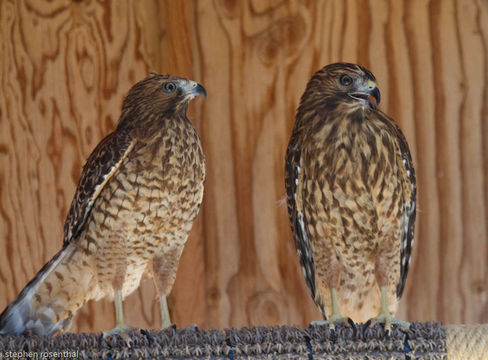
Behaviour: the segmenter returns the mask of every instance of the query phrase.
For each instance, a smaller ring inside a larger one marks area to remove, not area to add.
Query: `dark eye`
[[[353,78],[352,80],[351,76],[345,74],[340,77],[340,83],[345,86],[350,86],[353,82]]]
[[[175,91],[177,87],[175,83],[173,82],[167,82],[163,84],[163,91],[167,93],[171,93]]]

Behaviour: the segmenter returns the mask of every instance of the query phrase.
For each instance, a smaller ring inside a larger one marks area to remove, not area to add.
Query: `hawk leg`
[[[161,321],[161,329],[166,329],[172,326],[166,298],[172,288],[175,280],[177,261],[175,265],[174,259],[179,260],[182,250],[178,248],[171,251],[165,254],[164,258],[161,256],[154,257],[152,263],[152,273],[155,287],[160,299]]]
[[[161,323],[161,328],[164,329],[171,327],[172,323],[171,324],[170,316],[167,304],[166,296],[163,293],[160,297],[160,303]]]
[[[325,252],[329,261],[325,273],[324,279],[319,280],[319,287],[323,292],[330,291],[331,315],[326,314],[323,304],[323,299],[320,295],[320,290],[318,293],[319,297],[317,303],[322,311],[325,321],[317,323],[328,324],[330,329],[334,330],[336,324],[351,322],[348,318],[343,317],[339,308],[339,302],[337,298],[337,289],[340,283],[340,276],[342,267],[342,263],[337,259],[334,253],[334,250],[329,243],[325,242]]]
[[[331,329],[335,329],[335,325],[337,324],[349,322],[349,319],[342,316],[340,312],[337,297],[336,290],[335,288],[331,288],[331,294],[332,312],[331,316],[326,319],[328,320],[318,321],[314,321],[310,324],[313,325],[321,325],[328,324]]]
[[[388,308],[387,301],[387,287],[381,287],[381,306],[379,314],[374,318],[370,320],[371,324],[383,323],[387,332],[390,332],[392,324],[396,324],[402,327],[407,330],[409,329],[411,323],[398,319],[394,318],[391,314]]]
[[[114,335],[119,335],[126,340],[130,338],[128,334],[133,333],[133,329],[125,323],[123,311],[123,304],[121,290],[116,290],[115,293],[114,299],[116,315],[116,326],[111,330],[103,332],[103,337],[106,337]]]
[[[343,317],[341,313],[340,312],[337,298],[336,289],[332,287],[331,291],[332,313],[332,314],[328,319],[329,326],[332,328],[335,328],[335,325],[339,323],[343,323],[347,322],[347,318]]]
[[[381,292],[381,306],[378,315],[369,321],[367,322],[372,324],[383,323],[387,333],[390,333],[392,324],[396,324],[407,330],[409,329],[410,325],[409,323],[395,318],[392,314],[395,314],[395,309],[390,312],[388,298],[388,285],[393,281],[388,278],[389,270],[396,265],[390,259],[394,258],[395,254],[395,240],[397,237],[393,237],[387,237],[381,241],[382,245],[378,252],[375,267],[375,276]]]

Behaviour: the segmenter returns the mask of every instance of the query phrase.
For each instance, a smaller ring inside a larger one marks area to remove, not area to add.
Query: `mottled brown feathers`
[[[389,306],[394,312],[404,287],[410,261],[415,215],[415,175],[408,146],[402,133],[393,120],[376,108],[380,100],[375,78],[369,71],[355,64],[336,63],[325,67],[316,73],[309,82],[301,99],[286,156],[286,186],[290,219],[296,246],[307,284],[315,301],[325,316],[330,313],[330,288],[337,288],[340,305],[353,320],[364,321],[377,314],[380,305],[379,286],[388,286]]]
[[[94,199],[98,194],[100,188],[120,166],[120,161],[124,159],[128,151],[132,150],[136,138],[155,137],[161,135],[161,130],[168,126],[167,122],[174,121],[188,122],[186,115],[187,105],[192,96],[196,96],[192,92],[186,93],[180,88],[169,94],[163,91],[162,86],[168,82],[180,83],[188,81],[171,75],[159,75],[152,72],[148,77],[133,86],[124,100],[122,108],[122,112],[117,129],[102,140],[96,147],[88,159],[85,165],[65,223],[64,236],[64,243],[68,242],[76,235],[83,226]],[[202,86],[192,82],[195,89]]]
[[[69,243],[73,238],[77,238],[80,232],[84,227],[94,201],[102,189],[105,182],[109,180],[114,171],[117,171],[121,161],[133,147],[133,141],[126,130],[118,132],[113,132],[103,139],[96,147],[89,157],[85,165],[67,216],[64,227],[64,244]]]
[[[123,298],[136,289],[144,273],[152,274],[158,293],[163,297],[169,294],[173,285],[180,256],[202,200],[205,175],[205,160],[198,134],[186,116],[188,102],[194,97],[205,93],[205,89],[195,82],[170,75],[152,74],[132,87],[123,103],[122,112],[117,128],[97,145],[85,164],[65,223],[63,248],[36,276],[24,289],[19,296],[0,316],[0,334],[17,334],[27,330],[42,334],[49,334],[67,329],[76,310],[90,299],[113,298],[117,291]]]

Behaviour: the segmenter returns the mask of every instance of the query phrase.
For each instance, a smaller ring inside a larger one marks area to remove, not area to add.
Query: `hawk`
[[[286,154],[285,179],[289,217],[296,247],[307,285],[316,304],[331,327],[345,320],[344,314],[355,322],[363,322],[373,318],[373,322],[381,322],[389,330],[393,322],[408,328],[408,323],[394,318],[404,287],[410,263],[416,212],[416,186],[415,175],[409,148],[404,136],[395,121],[377,108],[380,101],[380,94],[375,78],[371,72],[358,65],[346,63],[333,63],[319,70],[308,83],[299,105],[293,130]]]
[[[189,101],[199,95],[206,95],[205,88],[194,81],[169,75],[153,74],[132,86],[124,102],[117,128],[98,144],[86,162],[65,222],[63,247],[35,276],[0,316],[0,334],[19,334],[26,331],[38,334],[50,334],[67,330],[76,311],[87,301],[108,298],[115,301],[117,327],[111,332],[124,334],[131,329],[125,324],[122,305],[123,299],[137,289],[144,273],[152,275],[161,303],[162,328],[171,326],[166,299],[173,286],[181,253],[202,201],[205,175],[205,160],[198,134],[186,114]]]

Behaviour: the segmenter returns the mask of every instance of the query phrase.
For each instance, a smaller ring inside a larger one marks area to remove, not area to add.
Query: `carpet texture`
[[[103,359],[178,358],[182,359],[199,358],[240,359],[244,358],[269,359],[433,359],[446,359],[446,331],[440,323],[414,323],[408,332],[395,327],[387,338],[382,325],[377,325],[366,328],[359,327],[355,330],[348,326],[338,326],[334,332],[326,326],[312,326],[305,328],[282,326],[216,330],[192,329],[158,331],[154,330],[137,330],[127,339],[117,336],[104,338],[97,334],[62,334],[54,337],[44,336],[0,336],[0,358],[23,358],[35,356],[49,358]]]

